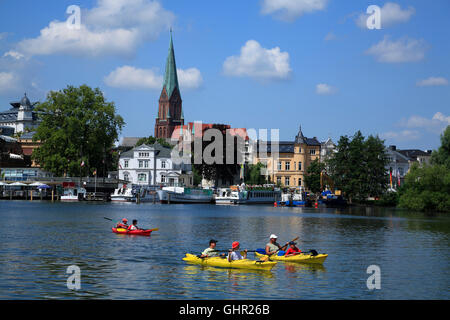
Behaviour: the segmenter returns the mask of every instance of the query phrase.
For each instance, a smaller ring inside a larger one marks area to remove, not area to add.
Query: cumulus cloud
[[[427,86],[444,86],[448,85],[448,81],[446,78],[440,77],[429,77],[429,78],[421,80],[416,83],[416,85],[420,87]]]
[[[262,81],[267,80],[286,79],[290,76],[291,70],[289,62],[289,53],[281,51],[279,47],[269,49],[263,48],[256,40],[250,40],[241,48],[240,56],[231,56],[226,59],[223,65],[223,70],[226,75],[244,77],[251,77]]]
[[[385,36],[383,40],[369,48],[365,53],[373,56],[379,62],[390,63],[416,62],[421,60],[425,57],[425,53],[427,49],[427,46],[423,40],[419,40],[408,38],[403,38],[396,41],[392,41],[388,36]]]
[[[436,112],[431,119],[415,115],[412,116],[407,119],[401,119],[400,125],[407,128],[418,128],[427,130],[431,132],[438,133],[442,132],[450,123],[450,116],[445,115],[441,112]]]
[[[117,68],[104,78],[104,81],[108,86],[117,88],[138,90],[141,89],[149,89],[158,90],[162,88],[163,82],[163,76],[159,74],[158,69],[141,69],[130,66],[123,66]],[[179,84],[181,89],[195,89],[201,86],[203,80],[200,71],[195,68],[190,68],[185,70],[181,69],[177,69]]]
[[[399,141],[402,141],[417,140],[420,136],[419,132],[415,130],[402,130],[404,131],[397,132],[391,131],[383,133],[379,136],[383,139]]]
[[[277,18],[283,20],[288,21],[292,21],[306,13],[311,13],[315,11],[323,10],[327,7],[328,0],[263,0],[262,2],[261,13],[265,15],[272,14]]]
[[[5,94],[12,92],[10,91],[15,91],[20,84],[20,79],[17,75],[12,72],[0,72],[0,93]]]
[[[330,85],[323,83],[316,85],[316,93],[320,95],[329,95],[333,94],[337,92],[337,89],[334,87]]]
[[[381,9],[380,15],[381,21],[381,28],[389,27],[395,24],[399,23],[403,23],[409,21],[411,17],[415,14],[415,9],[411,6],[407,8],[403,9],[397,3],[387,2]],[[358,16],[356,20],[356,24],[361,28],[366,29],[367,27],[367,21],[369,14],[363,13]]]
[[[113,55],[130,55],[134,53],[138,45],[147,40],[156,38],[161,31],[168,29],[175,19],[173,13],[164,9],[159,2],[148,0],[98,0],[96,7],[81,12],[81,29],[68,28],[65,21],[51,21],[47,27],[41,29],[38,37],[23,40],[17,44],[17,51],[28,56],[58,54],[67,54],[88,56]]]
[[[24,55],[19,52],[11,50],[11,51],[6,52],[3,56],[4,57],[10,57],[16,60],[19,60],[24,58]]]

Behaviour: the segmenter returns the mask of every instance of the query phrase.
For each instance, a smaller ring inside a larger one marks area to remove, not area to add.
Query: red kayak
[[[154,229],[150,229],[144,230],[145,229],[131,230],[132,231],[122,228],[112,228],[112,231],[115,233],[121,234],[134,235],[149,236],[153,230]]]

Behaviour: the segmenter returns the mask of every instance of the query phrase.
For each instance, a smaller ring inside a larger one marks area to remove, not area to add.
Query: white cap
[[[274,238],[277,239],[278,238],[275,234],[271,234],[270,239]]]

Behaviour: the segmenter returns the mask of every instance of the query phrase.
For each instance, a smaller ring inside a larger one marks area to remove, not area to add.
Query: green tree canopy
[[[164,139],[162,138],[156,138],[152,136],[148,136],[150,137],[146,137],[139,139],[135,146],[139,146],[144,144],[149,145],[151,145],[157,142],[161,145],[166,147],[173,148],[173,146]]]
[[[322,191],[321,188],[321,173],[325,168],[325,164],[320,162],[319,159],[315,159],[315,160],[311,162],[306,171],[305,178],[304,176],[304,181],[306,186],[310,191],[314,193],[318,193]]]
[[[259,162],[258,163],[254,165],[252,164],[248,165],[245,171],[245,178],[244,180],[246,184],[256,185],[260,185],[268,183],[267,182],[266,176],[262,174],[262,170],[266,167],[265,165]]]
[[[116,114],[116,109],[113,102],[107,102],[99,88],[93,89],[85,85],[79,87],[69,86],[62,90],[48,93],[46,101],[37,106],[36,110],[41,121],[33,138],[36,141],[41,141],[42,145],[33,151],[33,157],[44,169],[58,176],[66,175],[75,176],[89,174],[96,169],[98,175],[105,176],[108,170],[114,167],[112,148],[124,124],[122,117]],[[83,161],[85,166],[80,167]]]
[[[433,152],[432,155],[432,159],[431,157],[432,164],[444,165],[448,168],[450,168],[450,125],[449,125],[441,136],[441,145],[438,150]]]
[[[387,174],[385,166],[388,162],[386,155],[385,146],[383,141],[377,137],[370,136],[366,139],[359,130],[353,137],[342,136],[339,141],[335,152],[330,159],[328,163],[331,177],[334,182],[335,188],[342,190],[351,203],[353,199],[360,202],[370,196],[380,197],[386,191],[387,187]]]

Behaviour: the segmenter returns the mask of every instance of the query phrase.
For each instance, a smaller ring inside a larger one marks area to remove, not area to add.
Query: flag
[[[390,168],[390,184],[391,190],[393,188],[392,173],[392,168]]]
[[[399,169],[397,169],[397,182],[398,188],[400,186],[401,182]]]
[[[244,163],[242,163],[241,166],[240,175],[240,179],[242,179],[243,181],[244,177]]]
[[[83,160],[81,163],[81,167],[82,167],[86,164],[85,163]]]
[[[120,163],[119,161],[119,168],[122,169],[123,169]]]

